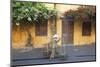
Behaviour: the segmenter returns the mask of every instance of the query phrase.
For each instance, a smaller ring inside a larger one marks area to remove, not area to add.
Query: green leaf
[[[17,21],[15,22],[19,21],[17,22],[23,22],[21,21],[26,19],[27,21],[23,23],[29,22],[33,22],[31,21],[35,22],[39,21],[44,22],[44,20],[46,20],[50,17],[54,15],[56,15],[57,12],[56,11],[52,9],[48,9],[45,5],[44,3],[28,2],[23,2],[17,1],[13,1],[12,5],[13,3],[12,7],[13,11],[12,10],[13,14],[12,17],[13,15],[13,21]]]

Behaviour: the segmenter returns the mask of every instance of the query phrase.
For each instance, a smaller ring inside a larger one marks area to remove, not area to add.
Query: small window
[[[82,27],[82,35],[85,36],[90,36],[91,34],[91,22],[83,22]]]
[[[35,34],[38,36],[46,36],[47,34],[47,22],[43,23],[36,23],[35,26]]]

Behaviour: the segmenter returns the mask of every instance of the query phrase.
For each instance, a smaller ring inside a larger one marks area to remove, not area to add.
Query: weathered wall
[[[78,21],[74,22],[74,29],[73,36],[74,34],[73,39],[74,39],[73,42],[74,40],[73,45],[81,45],[90,44],[95,42],[95,23],[92,23],[91,31],[92,31],[90,36],[82,36],[82,22],[81,21]],[[35,36],[35,28],[34,24],[33,27],[29,30],[31,31],[32,39],[33,47],[38,48],[46,46],[47,45],[43,45],[50,42],[50,38],[51,34],[50,29],[50,21],[48,21],[48,32],[47,36]],[[15,48],[24,48],[27,42],[28,35],[26,31],[12,31],[12,47]],[[61,19],[57,19],[56,27],[57,26],[56,28],[57,32],[57,33],[60,38],[60,41],[58,43],[59,46],[61,46],[62,40],[61,41],[62,35],[62,23]]]
[[[60,17],[57,17],[57,24],[56,22],[57,28],[56,26],[57,34],[58,34],[60,41],[59,39],[58,45],[61,46],[62,44],[62,20],[58,18]]]
[[[87,44],[85,45],[90,44],[95,42],[95,23],[94,22],[90,22],[92,23],[91,26],[91,35],[89,36],[82,36],[82,21],[80,19],[79,21],[75,21],[74,24],[74,45],[83,45]]]
[[[12,47],[15,48],[23,48],[27,46],[25,46],[27,43],[28,35],[26,31],[26,30],[21,31],[23,30],[19,30],[17,31],[13,30],[12,33]],[[42,45],[48,43],[50,40],[49,35],[50,37],[50,23],[48,21],[48,29],[47,34],[48,32],[47,36],[35,36],[35,25],[33,25],[33,28],[32,26],[30,30],[32,37],[32,39],[33,47],[37,48],[38,46],[38,48],[43,47],[46,45]]]
[[[50,28],[51,24],[50,23],[52,22],[48,21],[48,29],[47,36],[36,36],[35,33],[35,25],[33,25],[33,26],[30,30],[32,37],[32,39],[33,47],[38,48],[46,46],[45,44],[49,43],[50,42],[51,34],[51,29]],[[27,30],[22,31],[18,30],[20,31],[14,31],[13,29],[12,34],[12,47],[15,48],[24,48],[27,43],[28,35],[26,31]],[[56,29],[58,35],[60,40],[59,39],[58,45],[61,46],[61,39],[62,35],[61,37],[62,33],[62,23],[61,19],[57,18]]]
[[[73,39],[74,39],[73,42],[74,40],[73,44],[76,45],[90,44],[94,42],[95,42],[95,26],[94,25],[96,24],[92,23],[92,28],[91,26],[92,29],[91,36],[82,36],[82,22],[80,21],[75,21],[74,24],[74,31],[73,36],[74,34]],[[62,20],[60,18],[62,14],[68,10],[72,9],[76,9],[80,6],[75,5],[77,6],[73,5],[66,5],[56,4],[56,9],[59,11],[56,23],[56,29],[57,33],[60,38],[60,42],[59,40],[58,45],[62,46],[60,45],[62,45],[62,39],[61,41],[62,35]],[[32,39],[33,47],[38,48],[46,46],[44,44],[48,43],[50,40],[51,33],[50,30],[50,23],[52,22],[48,21],[48,32],[47,36],[35,36],[35,25],[33,25],[33,26],[30,30],[32,37]],[[24,48],[27,42],[28,35],[26,31],[25,30],[23,31],[17,31],[13,30],[12,33],[12,47],[15,48]],[[49,3],[48,6],[48,7],[53,8],[54,8],[54,6],[52,3],[51,7]]]
[[[21,48],[25,46],[27,39],[28,35],[27,37],[27,32],[23,31],[12,31],[12,47],[15,48]]]

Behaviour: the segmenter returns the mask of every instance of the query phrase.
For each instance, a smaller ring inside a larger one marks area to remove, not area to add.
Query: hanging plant
[[[57,12],[53,9],[49,9],[44,5],[46,4],[34,2],[23,2],[13,1],[12,6],[12,17],[14,18],[12,18],[14,25],[16,22],[21,23],[22,23],[24,19],[24,23],[27,24],[29,23],[30,25],[30,23],[39,22],[41,23],[46,21],[51,18],[51,17],[56,15]]]
[[[64,16],[69,16],[69,15],[73,17],[75,20],[80,18],[86,20],[88,19],[94,21],[96,20],[96,7],[94,6],[82,6],[80,7],[76,10],[70,10],[64,13]]]

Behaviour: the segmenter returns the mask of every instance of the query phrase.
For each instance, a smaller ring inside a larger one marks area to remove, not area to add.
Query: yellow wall
[[[50,28],[50,23],[48,20],[48,29],[47,36],[35,36],[35,25],[33,25],[33,26],[30,30],[32,37],[32,39],[33,47],[38,48],[46,46],[47,45],[43,45],[50,42],[50,35],[51,37]],[[26,31],[24,30],[23,32],[22,30],[20,31],[21,30],[17,31],[13,30],[12,33],[12,47],[15,48],[24,48],[27,43],[28,35]]]
[[[82,36],[82,23],[80,19],[79,21],[75,21],[74,24],[74,29],[73,36],[74,34],[73,39],[74,39],[73,42],[74,45],[78,45],[89,44],[95,42],[95,30],[94,25],[96,25],[92,23],[92,28],[91,26],[92,29],[91,36]],[[33,47],[37,48],[44,47],[46,43],[50,42],[51,33],[50,30],[50,23],[52,22],[48,21],[48,32],[47,36],[35,36],[35,25],[33,25],[33,27],[29,30],[31,31],[32,39]],[[58,9],[59,11],[57,18],[56,26],[57,34],[58,34],[60,38],[60,42],[59,40],[58,45],[60,45],[61,47],[62,43],[62,39],[61,41],[62,37],[62,19],[61,21],[60,17],[62,14],[63,13],[67,11],[67,10],[74,9],[78,8],[80,6],[70,5],[63,5],[57,4],[56,7],[57,11]],[[28,35],[26,31],[25,30],[23,31],[14,31],[13,29],[12,34],[12,47],[15,48],[24,48],[27,42]],[[50,6],[50,4],[48,4],[50,8],[51,8],[54,7],[52,4],[51,7]]]
[[[59,37],[60,41],[59,39],[58,45],[61,46],[62,42],[61,38],[62,40],[62,21],[61,18],[60,20],[58,16],[57,19],[56,25],[57,27],[56,26],[57,33]]]
[[[35,36],[35,25],[33,25],[33,26],[30,30],[32,37],[32,39],[33,47],[38,48],[40,48],[46,46],[45,44],[49,43],[50,41],[51,33],[50,28],[51,24],[50,23],[52,22],[48,21],[48,29],[47,36]],[[13,30],[12,33],[12,47],[15,48],[24,48],[27,43],[28,34],[27,33],[25,30],[23,32],[22,30],[20,31],[21,30],[17,31]],[[62,22],[60,18],[59,20],[59,16],[57,19],[56,28],[57,33],[60,39],[60,41],[58,43],[59,46],[61,46],[61,42],[62,28]]]
[[[50,32],[50,22],[48,20],[48,27],[47,36],[35,36],[34,34],[34,47],[37,48],[43,47],[46,46],[45,44],[49,43],[50,39],[50,37],[49,37],[51,33]],[[35,35],[35,31],[30,31],[33,32]],[[32,29],[35,29],[35,25],[34,28]]]
[[[23,48],[25,45],[27,41],[27,36],[28,38],[27,33],[28,32],[22,31],[12,31],[12,47],[15,48]]]
[[[91,28],[91,35],[89,36],[82,36],[82,21],[80,20],[75,22],[74,23],[74,45],[81,45],[90,44],[95,42],[95,23],[94,22],[90,22],[92,23]]]
[[[74,41],[73,39],[73,45],[79,45],[90,44],[95,42],[95,25],[94,27],[95,23],[93,21],[92,25],[91,29],[92,27],[91,31],[92,29],[91,36],[82,36],[82,22],[81,21],[77,21],[75,22],[74,23],[74,30],[73,35],[74,35],[73,37]],[[35,36],[35,28],[34,24],[33,27],[29,30],[31,31],[32,39],[33,47],[38,48],[46,46],[47,45],[43,45],[50,42],[50,38],[51,34],[50,29],[50,21],[48,21],[48,32],[47,36]],[[28,35],[26,31],[12,31],[12,47],[15,48],[24,48],[27,42]],[[59,40],[58,44],[60,47],[62,44],[62,39],[61,41],[62,37],[62,23],[61,19],[57,18],[57,23],[56,24],[57,28],[56,26],[57,33],[60,38],[60,42]]]

